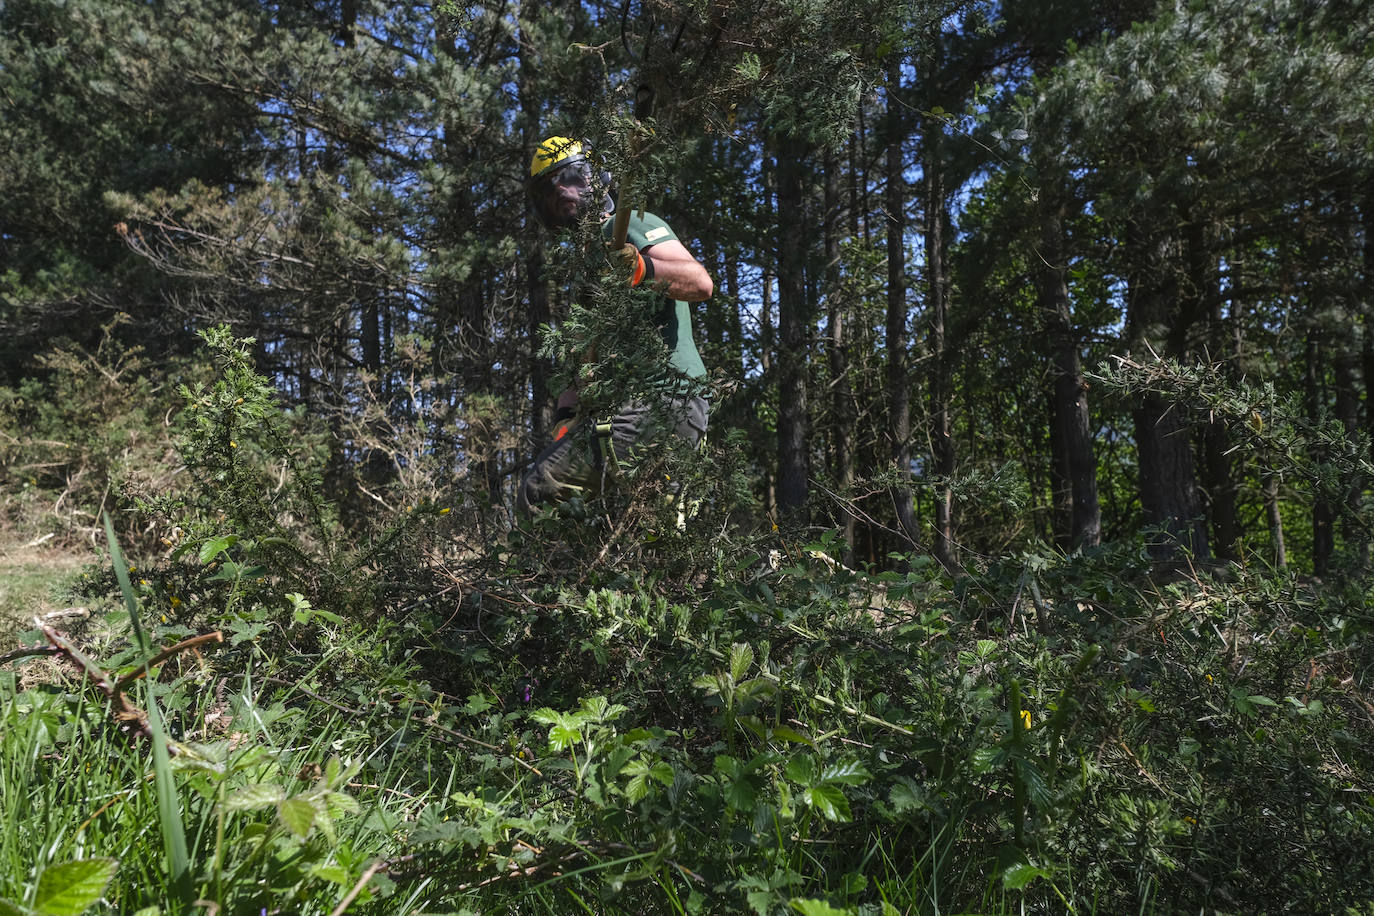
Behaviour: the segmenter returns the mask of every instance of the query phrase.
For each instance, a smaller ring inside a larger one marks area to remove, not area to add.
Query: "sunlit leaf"
[[[286,797],[283,786],[267,783],[248,785],[231,793],[223,801],[224,809],[231,812],[264,808],[278,804]]]
[[[789,908],[805,916],[855,916],[859,911],[854,908],[837,908],[825,901],[816,899],[794,899],[789,902]]]
[[[310,800],[304,798],[296,797],[283,800],[278,807],[278,817],[281,823],[294,834],[302,839],[306,838],[314,825],[316,817],[316,809]]]
[[[1048,873],[1042,869],[1023,862],[1013,864],[1004,869],[1001,875],[1003,886],[1010,890],[1018,890],[1024,888],[1037,878],[1042,877],[1047,877]]]
[[[40,875],[33,905],[34,911],[45,916],[78,916],[98,901],[118,869],[118,860],[111,858],[97,858],[67,862],[46,868]]]
[[[850,760],[827,765],[821,772],[818,782],[852,785],[863,785],[871,776],[859,761]]]
[[[828,820],[842,822],[848,822],[851,818],[849,803],[842,790],[837,785],[817,785],[806,789],[803,793],[803,800]]]
[[[731,675],[735,682],[741,682],[745,677],[752,666],[755,658],[753,649],[748,644],[736,643],[731,647],[730,665]]]

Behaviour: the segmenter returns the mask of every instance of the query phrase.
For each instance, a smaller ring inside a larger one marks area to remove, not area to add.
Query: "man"
[[[623,249],[610,254],[611,263],[623,266],[624,283],[655,292],[653,319],[668,353],[669,375],[658,387],[661,395],[656,404],[639,401],[624,405],[612,417],[578,417],[576,387],[564,391],[557,400],[554,442],[537,457],[517,492],[517,509],[526,514],[535,506],[566,501],[573,497],[590,498],[600,493],[606,480],[634,458],[636,447],[658,438],[663,425],[694,448],[705,436],[709,406],[693,383],[706,377],[705,369],[693,338],[689,303],[703,301],[713,294],[713,282],[705,268],[684,246],[663,220],[649,213],[633,213]],[[564,137],[551,137],[541,142],[532,159],[527,190],[538,221],[551,232],[573,228],[588,214],[600,215],[603,240],[612,242],[613,205],[608,195],[598,196],[593,169],[581,143]],[[609,176],[602,176],[601,185],[609,184]]]

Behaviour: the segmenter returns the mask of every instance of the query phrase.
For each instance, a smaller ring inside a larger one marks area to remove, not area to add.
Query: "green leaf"
[[[323,795],[327,816],[336,819],[340,819],[346,816],[357,814],[361,809],[361,805],[354,797],[343,792],[331,791]]]
[[[754,651],[749,645],[741,643],[735,643],[731,649],[730,664],[731,676],[737,683],[743,680],[752,666],[755,658]]]
[[[310,800],[302,797],[294,797],[283,800],[278,807],[278,818],[285,827],[301,839],[306,839],[314,825],[317,811]]]
[[[715,674],[700,675],[692,681],[692,687],[706,691],[710,695],[720,694],[725,692],[725,687],[722,676]]]
[[[4,898],[0,898],[0,916],[28,916],[31,912]]]
[[[753,810],[757,795],[757,788],[749,775],[748,767],[736,759],[727,755],[718,755],[714,762],[714,769],[724,777],[724,798],[728,805],[736,810],[747,811]]]
[[[549,742],[553,749],[559,751],[564,750],[582,740],[582,736],[580,730],[565,724],[556,724],[550,730]]]
[[[748,904],[753,911],[760,916],[767,916],[770,910],[773,899],[773,893],[768,890],[755,890],[747,893],[746,898]]]
[[[749,778],[743,777],[729,783],[724,794],[725,802],[732,808],[745,812],[753,810],[757,795],[757,789]]]
[[[198,557],[201,564],[208,564],[225,551],[233,547],[239,540],[238,535],[225,535],[211,540],[201,546]]]
[[[809,785],[813,782],[815,774],[815,761],[809,754],[798,754],[788,759],[785,769],[787,778],[801,785]]]
[[[45,916],[78,916],[99,900],[118,868],[118,860],[111,858],[98,858],[68,862],[46,868],[40,876],[33,906],[34,911]]]
[[[659,761],[650,768],[647,775],[656,780],[666,787],[670,787],[674,780],[674,772],[672,767],[667,762]]]
[[[864,891],[868,887],[869,881],[868,877],[864,874],[860,872],[849,872],[842,878],[840,888],[843,893],[848,896],[856,896]]]
[[[349,872],[338,864],[319,864],[310,869],[313,876],[344,886],[350,886],[352,882]]]
[[[228,795],[223,802],[226,811],[232,812],[258,809],[276,805],[285,799],[285,791],[282,786],[269,783],[262,783],[247,786]]]
[[[791,909],[806,916],[855,916],[858,911],[854,908],[837,908],[822,900],[814,899],[794,899],[788,902]]]
[[[629,710],[621,704],[612,704],[603,696],[597,696],[589,699],[584,699],[581,704],[582,710],[585,715],[581,721],[605,722],[614,720]]]
[[[1001,876],[1004,888],[1011,890],[1020,890],[1028,885],[1038,877],[1048,877],[1048,873],[1044,870],[1024,862],[1020,862],[1011,865],[1004,869]]]
[[[839,822],[847,822],[852,819],[849,804],[842,790],[837,785],[817,785],[806,789],[803,793],[803,800],[828,820]]]
[[[803,744],[814,747],[814,743],[810,738],[787,726],[783,725],[779,725],[770,730],[770,736],[774,739],[794,743]]]
[[[835,763],[825,767],[820,774],[819,782],[852,785],[861,785],[868,781],[870,774],[858,761],[851,760]]]
[[[1001,749],[996,747],[980,747],[973,752],[971,761],[974,772],[979,773],[986,773],[1001,763],[1006,753]]]
[[[1018,762],[1018,772],[1026,788],[1028,797],[1032,805],[1039,811],[1049,811],[1054,805],[1054,796],[1043,774],[1033,762],[1023,760]]]
[[[919,809],[925,806],[924,796],[917,784],[908,777],[900,776],[892,787],[889,794],[889,800],[895,813],[901,814],[914,809]]]

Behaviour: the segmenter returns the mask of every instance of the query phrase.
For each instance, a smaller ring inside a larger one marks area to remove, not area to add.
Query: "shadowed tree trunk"
[[[1311,512],[1313,568],[1314,575],[1324,576],[1329,572],[1330,562],[1334,548],[1334,510],[1326,493],[1317,492]],[[1321,381],[1323,352],[1319,331],[1314,328],[1308,335],[1305,353],[1305,396],[1308,420],[1314,424],[1321,422],[1323,394]]]
[[[930,354],[932,365],[928,381],[931,447],[932,451],[931,474],[938,480],[934,501],[934,555],[946,569],[957,569],[954,547],[953,491],[950,482],[955,466],[955,445],[952,428],[953,360],[947,346],[947,332],[949,309],[946,271],[947,251],[945,228],[948,221],[945,182],[941,148],[942,124],[934,119],[925,136],[924,176],[925,198],[925,257]]]
[[[1238,535],[1237,488],[1231,453],[1231,437],[1224,422],[1211,418],[1202,431],[1202,473],[1208,518],[1211,523],[1212,549],[1219,558],[1231,560]],[[1187,292],[1183,308],[1207,317],[1207,366],[1223,366],[1223,374],[1228,378],[1232,377],[1228,357],[1232,348],[1228,337],[1215,263],[1209,247],[1207,227],[1201,219],[1188,219],[1185,231],[1186,242]]]
[[[885,340],[887,354],[886,393],[889,409],[888,431],[891,460],[896,467],[899,483],[891,493],[900,526],[913,544],[920,544],[919,524],[915,514],[909,480],[911,476],[910,415],[911,385],[909,365],[908,318],[905,249],[906,205],[903,147],[905,128],[900,96],[900,60],[893,60],[889,66],[885,175],[886,245],[887,267]]]
[[[1150,545],[1151,556],[1163,560],[1177,559],[1182,549],[1201,559],[1210,555],[1192,449],[1192,428],[1183,406],[1155,391],[1144,393],[1132,413],[1134,432],[1138,452],[1139,488],[1144,525],[1157,531]],[[1165,230],[1152,237],[1136,225],[1131,233],[1137,240],[1135,273],[1128,281],[1128,338],[1137,357],[1148,362],[1151,347],[1164,355],[1182,359],[1190,317],[1180,313],[1178,283],[1173,269],[1179,254],[1177,240]]]
[[[831,473],[842,494],[849,494],[855,479],[854,450],[854,430],[855,422],[846,348],[845,323],[847,304],[839,292],[839,224],[843,209],[839,187],[839,163],[833,155],[827,157],[825,172],[825,232],[824,239],[827,298],[827,352],[830,382],[831,433]],[[841,506],[843,538],[846,546],[842,560],[846,565],[852,565],[856,518],[846,507]]]
[[[808,308],[805,286],[805,250],[807,235],[801,228],[806,225],[802,176],[802,156],[795,141],[780,142],[779,148],[787,151],[777,157],[778,247],[778,461],[777,501],[780,512],[797,522],[806,522],[808,518],[809,465],[807,395],[807,364],[809,327]]]
[[[1101,539],[1101,518],[1087,386],[1083,378],[1078,337],[1073,328],[1063,241],[1063,208],[1045,203],[1042,208],[1040,245],[1043,262],[1037,271],[1039,303],[1054,361],[1054,375],[1051,402],[1051,470],[1056,539],[1062,549],[1097,546]]]

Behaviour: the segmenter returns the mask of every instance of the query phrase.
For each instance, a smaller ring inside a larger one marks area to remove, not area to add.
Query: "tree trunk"
[[[833,156],[827,158],[825,173],[825,230],[824,239],[828,312],[827,317],[827,351],[830,381],[831,405],[831,473],[844,499],[849,499],[855,478],[853,437],[855,423],[845,337],[845,304],[839,292],[839,224],[842,208],[838,177],[839,164]],[[852,566],[856,518],[846,504],[840,507],[845,547],[842,562]]]
[[[1280,488],[1280,477],[1278,472],[1269,472],[1264,479],[1264,503],[1273,549],[1274,565],[1277,570],[1287,570],[1287,559],[1283,525],[1279,502]]]
[[[910,413],[911,389],[908,344],[908,317],[905,248],[906,202],[903,145],[906,131],[900,94],[900,59],[895,59],[889,64],[888,83],[885,192],[887,276],[885,338],[887,362],[886,392],[889,408],[888,434],[891,460],[896,470],[898,481],[891,494],[899,525],[913,545],[920,544],[919,525],[914,510],[911,479]]]
[[[929,324],[929,347],[932,364],[929,382],[929,405],[932,451],[931,472],[937,480],[934,503],[934,555],[947,570],[956,569],[952,488],[950,483],[955,467],[955,445],[952,432],[951,402],[953,391],[953,359],[947,347],[948,302],[946,270],[946,241],[947,205],[941,147],[942,123],[934,121],[925,137],[925,240],[927,300]]]
[[[1202,475],[1207,511],[1211,524],[1213,551],[1222,559],[1234,559],[1235,542],[1238,536],[1237,487],[1231,456],[1231,437],[1223,420],[1212,418],[1202,430]],[[1200,219],[1189,219],[1186,226],[1188,281],[1188,293],[1182,308],[1207,317],[1208,365],[1222,365],[1224,378],[1232,377],[1226,358],[1230,348],[1214,259],[1209,252],[1206,227]]]
[[[799,228],[806,225],[803,188],[801,154],[795,141],[789,140],[778,144],[786,152],[778,157],[777,223],[779,335],[778,370],[778,469],[777,498],[779,511],[797,524],[808,521],[809,460],[807,398],[807,367],[809,319],[805,286],[805,249],[807,234]]]
[[[1063,242],[1063,209],[1045,204],[1041,216],[1041,266],[1037,271],[1041,312],[1046,322],[1047,336],[1055,361],[1050,428],[1056,540],[1063,549],[1098,546],[1101,539],[1101,518],[1091,420],[1077,336],[1073,330]]]
[[[1175,560],[1183,550],[1198,558],[1207,558],[1209,551],[1192,449],[1191,427],[1183,406],[1156,392],[1146,392],[1133,410],[1134,432],[1138,452],[1139,490],[1144,526],[1157,530],[1156,538],[1149,546],[1151,555],[1160,560]],[[1160,235],[1142,237],[1135,274],[1128,284],[1128,334],[1134,353],[1144,360],[1151,348],[1170,357],[1183,358],[1189,316],[1180,314],[1178,284],[1173,273],[1179,251],[1175,238],[1162,229]]]
[[[1334,511],[1328,495],[1319,488],[1315,495],[1311,514],[1312,534],[1313,571],[1316,576],[1325,576],[1329,572],[1330,562],[1334,549],[1334,534],[1333,529]],[[1308,335],[1305,357],[1305,392],[1309,422],[1315,425],[1323,420],[1323,387],[1321,383],[1323,351],[1318,331],[1314,328]],[[1316,455],[1318,462],[1324,460],[1324,456]]]

